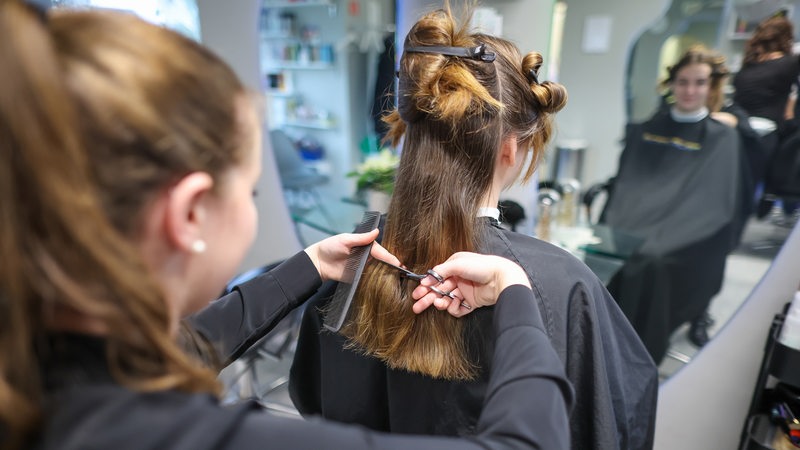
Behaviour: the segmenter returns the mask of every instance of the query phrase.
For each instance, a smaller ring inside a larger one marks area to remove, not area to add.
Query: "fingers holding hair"
[[[317,269],[323,281],[332,280],[341,280],[344,273],[347,260],[353,248],[368,245],[374,242],[379,233],[377,229],[364,233],[344,233],[327,238],[309,246],[305,250]],[[372,253],[381,259],[398,260],[382,247],[373,245]]]

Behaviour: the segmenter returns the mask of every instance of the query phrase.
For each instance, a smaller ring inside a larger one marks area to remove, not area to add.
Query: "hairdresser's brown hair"
[[[558,84],[536,80],[543,59],[539,53],[529,53],[523,57],[512,43],[500,38],[468,31],[468,18],[459,25],[447,3],[444,9],[425,15],[411,29],[405,41],[405,48],[431,46],[473,47],[484,43],[487,52],[494,52],[497,58],[492,62],[432,53],[413,53],[405,51],[400,61],[398,107],[384,119],[390,126],[388,135],[395,145],[404,137],[401,160],[384,232],[383,244],[412,270],[423,271],[445,260],[456,251],[480,251],[482,243],[481,224],[476,217],[482,199],[490,189],[496,160],[503,138],[515,136],[520,147],[532,153],[531,162],[521,177],[526,181],[530,178],[552,133],[551,115],[566,105],[566,90]],[[397,273],[379,265],[369,265],[354,302],[352,319],[345,324],[343,331],[353,346],[386,362],[389,366],[445,379],[469,379],[475,376],[475,366],[462,345],[463,321],[433,308],[417,316],[411,310],[413,282],[398,281]]]
[[[777,15],[766,19],[758,24],[752,35],[745,45],[745,52],[743,64],[750,64],[763,61],[771,52],[780,52],[784,54],[791,54],[794,34],[792,22],[787,18],[781,15]]]
[[[668,88],[675,80],[679,71],[687,66],[695,64],[707,64],[711,69],[709,91],[706,106],[711,112],[716,112],[720,111],[724,103],[725,98],[724,93],[724,86],[730,72],[726,65],[726,60],[724,56],[702,45],[694,45],[687,50],[674,65],[667,68],[667,76],[661,83],[662,88]]]
[[[246,91],[233,72],[219,59],[192,40],[129,15],[110,12],[55,10],[44,16],[17,1],[0,1],[0,242],[0,260],[5,261],[0,276],[0,430],[11,448],[25,446],[25,438],[35,432],[43,399],[42,375],[36,355],[47,357],[46,337],[52,318],[66,311],[102,320],[108,328],[107,353],[112,374],[120,383],[137,390],[176,389],[193,392],[220,392],[213,372],[181,351],[169,331],[169,317],[164,295],[135,246],[144,211],[156,194],[187,173],[204,170],[218,180],[233,164],[243,160],[244,132],[237,118],[236,98]]]

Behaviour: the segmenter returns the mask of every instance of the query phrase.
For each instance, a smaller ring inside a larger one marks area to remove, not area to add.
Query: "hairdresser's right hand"
[[[460,252],[453,255],[445,262],[433,268],[444,280],[441,284],[431,277],[423,279],[411,295],[416,301],[413,307],[414,313],[419,313],[431,306],[441,310],[445,309],[453,316],[460,317],[482,306],[494,305],[503,289],[516,284],[531,287],[529,279],[521,267],[512,261],[498,256],[477,254],[468,252]],[[440,295],[430,290],[427,286],[435,286],[439,291],[452,293],[455,299]],[[462,302],[470,307],[463,307]]]
[[[305,250],[319,272],[322,281],[334,280],[342,281],[343,276],[349,255],[352,248],[373,243],[370,253],[372,257],[383,260],[392,264],[400,265],[400,260],[375,241],[379,233],[378,228],[366,233],[344,233],[327,238],[309,246]]]

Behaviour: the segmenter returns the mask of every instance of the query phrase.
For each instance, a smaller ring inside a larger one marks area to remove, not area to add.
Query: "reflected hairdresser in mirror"
[[[400,63],[398,106],[387,118],[392,139],[404,138],[399,173],[383,231],[383,244],[414,271],[422,270],[443,255],[465,250],[505,256],[523,266],[535,290],[550,342],[560,356],[576,394],[575,408],[570,415],[573,449],[647,449],[652,445],[657,384],[656,368],[638,337],[599,279],[573,255],[541,240],[502,229],[497,222],[499,193],[519,178],[526,180],[531,176],[552,133],[551,117],[567,102],[564,86],[540,79],[541,56],[537,51],[523,55],[506,39],[475,33],[458,24],[449,9],[424,15],[409,31]],[[496,312],[484,307],[459,320],[432,309],[416,316],[407,312],[412,286],[383,264],[366,267],[363,284],[353,302],[354,314],[343,327],[343,335],[320,331],[327,296],[322,295],[307,308],[291,373],[290,392],[298,411],[393,432],[472,436],[477,430],[476,421],[483,413],[479,402],[486,392],[491,355],[505,351],[491,345],[487,326]]]
[[[645,123],[629,125],[617,175],[612,181],[609,198],[601,219],[606,224],[645,238],[645,242],[608,284],[609,289],[637,331],[656,362],[660,362],[667,350],[671,333],[683,322],[693,321],[692,332],[698,345],[704,344],[704,313],[712,297],[720,290],[727,256],[734,246],[743,222],[743,162],[738,133],[730,126],[714,118],[721,105],[721,88],[728,71],[723,63],[724,58],[701,47],[694,47],[686,52],[669,70],[664,84],[668,86],[674,103],[658,111]],[[727,115],[722,118],[732,123],[733,119]]]
[[[773,158],[782,138],[789,133],[786,120],[794,115],[795,101],[790,95],[792,88],[797,86],[800,69],[800,59],[791,53],[795,27],[785,16],[769,17],[759,24],[746,44],[743,65],[732,81],[735,88],[734,101],[748,112],[747,113],[769,130],[761,139],[759,146],[748,153],[752,176],[756,183],[763,182],[772,163],[791,165],[793,161]],[[759,205],[758,216],[763,218],[768,212],[773,203],[767,198],[768,192],[764,192]],[[784,211],[788,214],[792,213],[794,202],[783,201]]]

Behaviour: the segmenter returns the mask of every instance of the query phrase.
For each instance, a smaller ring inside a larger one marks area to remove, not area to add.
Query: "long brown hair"
[[[235,103],[245,90],[233,72],[220,60],[198,44],[171,31],[144,22],[131,15],[110,12],[54,10],[43,16],[20,2],[0,1],[0,157],[0,258],[4,262],[0,277],[0,426],[10,447],[20,447],[37,426],[44,394],[37,354],[46,358],[49,350],[44,343],[52,317],[65,311],[102,320],[107,327],[107,355],[112,373],[119,382],[138,390],[177,389],[194,392],[219,392],[214,373],[183,353],[169,330],[169,316],[164,294],[140,256],[136,244],[144,210],[155,195],[187,172],[202,170],[217,178],[243,158],[241,149],[244,136],[237,118]]]
[[[431,46],[472,47],[483,44],[486,51],[496,53],[494,62],[434,53],[413,53],[405,51],[400,62],[398,107],[385,118],[390,127],[388,135],[396,143],[404,137],[401,161],[385,227],[383,244],[412,270],[424,271],[458,251],[475,251],[481,248],[481,224],[476,219],[481,200],[491,188],[496,159],[503,137],[516,136],[519,146],[533,153],[532,160],[522,178],[528,181],[552,133],[551,114],[561,109],[566,101],[566,90],[558,84],[536,80],[542,61],[541,55],[535,52],[522,56],[514,45],[504,39],[468,31],[468,17],[459,25],[446,2],[445,9],[426,14],[411,29],[405,41],[405,48]],[[381,359],[390,366],[445,379],[470,379],[476,373],[463,345],[463,322],[443,312],[431,309],[415,316],[410,308],[413,283],[398,281],[397,274],[377,265],[369,265],[353,305],[354,313],[342,330],[354,346]]]
[[[792,22],[783,16],[773,16],[759,23],[752,35],[745,45],[745,55],[743,61],[744,64],[748,64],[760,62],[769,54],[775,52],[779,52],[785,54],[791,54],[794,34]]]
[[[694,64],[707,64],[711,69],[709,91],[706,106],[711,112],[716,112],[720,111],[724,103],[724,86],[730,72],[725,63],[726,60],[724,56],[702,45],[694,45],[687,50],[674,65],[667,68],[668,75],[661,83],[661,88],[669,88],[669,85],[674,82],[679,71],[685,67]]]

